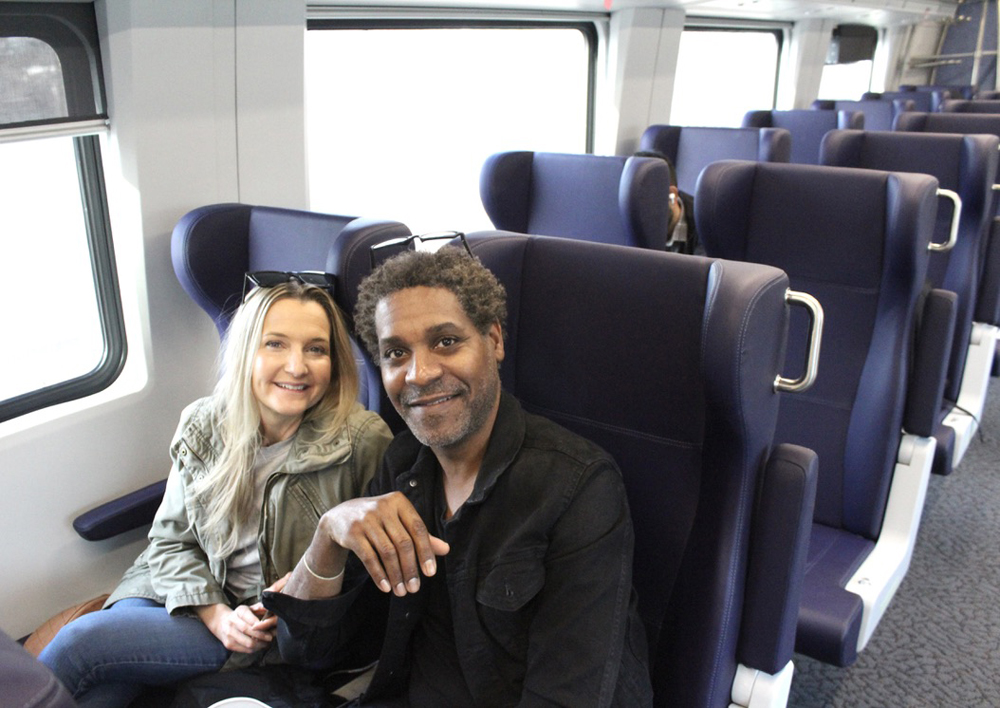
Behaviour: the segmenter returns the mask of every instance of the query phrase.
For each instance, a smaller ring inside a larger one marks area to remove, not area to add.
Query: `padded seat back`
[[[675,168],[678,188],[692,195],[695,191],[697,179],[704,167],[712,162],[725,159],[755,160],[765,162],[788,162],[791,150],[791,137],[787,130],[776,128],[731,128],[652,125],[645,130],[640,140],[640,149],[662,153],[670,159]]]
[[[743,614],[750,520],[758,475],[770,451],[777,403],[772,374],[781,370],[787,314],[782,300],[788,283],[783,273],[771,268],[557,239],[499,234],[471,238],[474,253],[503,281],[508,293],[507,357],[502,367],[505,388],[515,394],[527,410],[543,415],[603,446],[619,463],[626,483],[635,533],[633,580],[651,641],[651,668],[658,705],[727,706],[736,665],[739,619]],[[655,366],[621,364],[627,351],[655,352]]]
[[[1000,114],[1000,100],[971,100],[953,99],[942,101],[940,108],[940,112],[969,113]]]
[[[483,165],[480,178],[480,194],[485,210],[496,228],[526,234],[540,234],[660,250],[666,245],[670,217],[668,201],[670,182],[669,169],[663,161],[655,158],[524,152],[506,152],[490,156]]]
[[[339,264],[333,249],[338,240],[368,237],[383,240],[409,235],[409,229],[399,222],[375,220],[288,209],[226,203],[195,208],[179,220],[172,234],[171,251],[174,270],[182,286],[195,302],[213,318],[221,339],[240,303],[246,272],[261,270],[294,271],[306,270],[325,271],[339,276]],[[367,408],[379,412],[381,384],[379,376],[355,344],[355,355],[359,365],[360,385],[359,399]],[[343,301],[335,294],[342,309]]]
[[[816,385],[806,393],[782,396],[776,440],[804,445],[818,452],[820,466],[815,521],[871,539],[878,537],[901,436],[916,302],[927,275],[928,252],[936,211],[937,179],[924,175],[844,168],[722,161],[705,169],[695,201],[699,226],[706,231],[706,251],[713,256],[769,264],[788,272],[793,289],[807,291],[820,301],[825,313],[823,348]],[[791,342],[803,341],[797,331],[807,325],[793,317]],[[802,361],[803,355],[790,346],[789,363]]]
[[[893,101],[881,100],[864,100],[859,101],[829,100],[818,100],[813,102],[812,109],[817,110],[858,111],[864,114],[864,130],[887,131],[891,130],[896,115],[907,110],[915,110],[915,102],[911,99],[902,99]]]
[[[821,152],[821,163],[834,166],[868,168],[888,171],[924,173],[936,177],[940,187],[957,192],[962,202],[957,243],[950,251],[932,253],[927,275],[932,286],[954,292],[958,296],[956,322],[944,397],[954,403],[958,398],[969,343],[977,294],[982,251],[987,227],[992,214],[992,185],[996,179],[1000,138],[987,135],[953,135],[929,133],[871,132],[867,131],[833,131],[825,137]],[[954,208],[946,206],[938,209],[934,241],[940,243],[947,242]]]
[[[936,111],[942,98],[950,97],[950,93],[943,96],[931,92],[919,91],[890,91],[888,92],[867,92],[862,94],[861,101],[877,100],[891,103],[898,100],[912,102],[912,106],[907,109],[924,112]]]
[[[864,129],[864,115],[858,111],[816,110],[768,110],[766,111],[750,111],[744,116],[743,127],[754,127],[759,128],[770,127],[787,129],[791,135],[791,147],[790,162],[801,164],[818,164],[820,144],[823,136],[831,129]]]
[[[1000,114],[943,112],[937,113],[910,112],[900,116],[893,130],[911,132],[927,132],[969,134],[986,134],[1000,137]],[[1000,324],[1000,246],[993,243],[996,239],[997,229],[992,229],[985,239],[981,259],[980,286],[974,316],[975,321],[992,324]],[[993,217],[1000,217],[1000,201],[994,197],[992,211]]]
[[[899,91],[906,93],[923,93],[927,92],[941,95],[946,94],[946,98],[964,99],[968,100],[973,98],[977,88],[971,84],[933,84],[929,85],[907,84],[901,84],[898,88]]]

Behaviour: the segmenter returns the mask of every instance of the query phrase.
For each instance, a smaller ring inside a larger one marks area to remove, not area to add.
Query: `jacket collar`
[[[514,396],[502,390],[497,415],[484,458],[472,492],[465,504],[482,503],[505,470],[513,463],[522,446],[525,435],[525,420],[523,410]],[[414,478],[420,478],[429,482],[440,467],[431,449],[420,443],[408,430],[398,435],[386,453],[385,459],[388,471],[397,478],[397,486]]]
[[[333,438],[324,439],[325,430],[321,430],[315,418],[303,422],[295,434],[283,471],[289,473],[307,472],[344,461],[350,457],[352,449],[349,423],[344,425]],[[188,420],[181,436],[193,453],[205,461],[216,459],[222,452],[221,421],[209,397],[200,401]],[[362,406],[355,402],[349,419],[364,410]]]

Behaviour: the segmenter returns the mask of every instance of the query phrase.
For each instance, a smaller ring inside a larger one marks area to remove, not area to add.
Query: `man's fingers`
[[[340,505],[329,513],[330,538],[342,548],[352,551],[362,561],[376,585],[384,592],[392,592],[398,596],[419,591],[421,573],[432,576],[436,571],[436,556],[448,553],[448,544],[431,536],[412,503],[401,493],[396,492],[378,497],[351,500]]]

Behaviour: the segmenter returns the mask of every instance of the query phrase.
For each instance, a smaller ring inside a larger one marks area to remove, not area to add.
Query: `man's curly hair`
[[[505,333],[506,325],[506,293],[502,284],[478,259],[461,248],[446,246],[435,252],[417,251],[406,251],[386,261],[360,284],[354,313],[355,329],[377,365],[381,360],[375,323],[375,308],[381,300],[400,290],[421,286],[446,288],[456,296],[464,312],[481,334],[486,334],[492,322],[498,322]]]

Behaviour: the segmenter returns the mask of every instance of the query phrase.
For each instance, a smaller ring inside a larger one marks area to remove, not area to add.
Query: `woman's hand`
[[[260,618],[251,607],[240,605],[234,610],[222,603],[211,605],[199,606],[195,608],[200,619],[228,650],[243,653],[252,653],[269,646],[274,637],[275,618],[262,619],[263,613]]]
[[[251,629],[256,632],[260,632],[269,633],[273,638],[278,618],[265,609],[261,601],[249,606],[249,608],[258,621],[252,625]],[[292,573],[288,572],[264,590],[274,592],[281,592]]]

